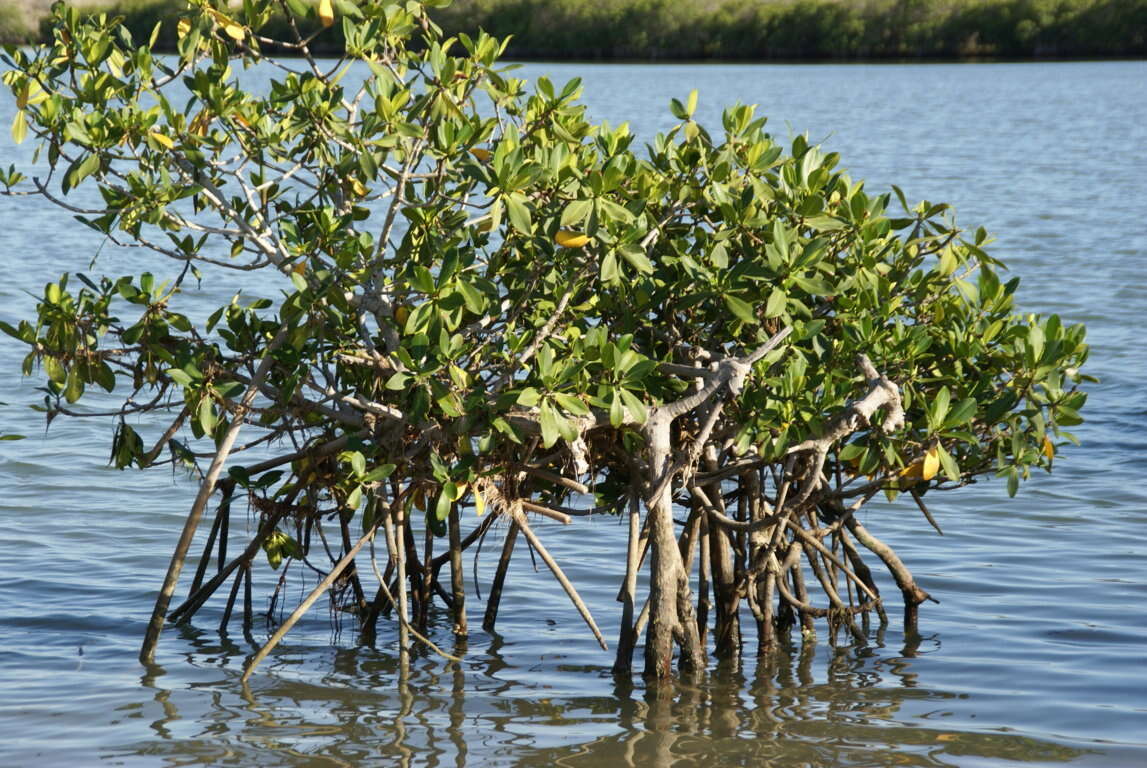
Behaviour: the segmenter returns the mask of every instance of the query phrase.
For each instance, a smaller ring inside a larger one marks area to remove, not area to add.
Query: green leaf
[[[363,14],[356,4],[350,0],[333,0],[333,4],[335,8],[341,16],[357,19],[363,18]]]
[[[373,527],[374,529],[376,518],[376,506],[373,504],[367,504],[363,511],[361,516],[362,530],[364,535],[370,532]]]
[[[461,401],[457,394],[448,390],[436,395],[435,401],[444,414],[450,418],[460,418],[464,413]]]
[[[389,477],[397,466],[388,463],[388,464],[379,465],[369,472],[362,476],[363,483],[377,483]]]
[[[46,356],[43,359],[43,365],[50,381],[58,386],[63,387],[67,378],[67,372],[60,361],[56,357]]]
[[[1010,467],[1009,469],[1007,483],[1007,490],[1009,497],[1014,497],[1018,490],[1020,479],[1019,473],[1017,467]]]
[[[731,294],[724,294],[723,299],[726,306],[738,319],[747,324],[755,324],[758,322],[753,313],[752,306],[745,301]]]
[[[0,320],[0,330],[9,335],[19,340],[23,341],[25,340],[24,335],[20,330],[6,322]]]
[[[1032,353],[1034,363],[1038,363],[1041,359],[1044,351],[1045,343],[1045,335],[1043,329],[1038,325],[1033,325],[1029,328],[1028,335],[1028,343]]]
[[[644,424],[649,416],[645,405],[640,399],[627,389],[620,389],[620,394],[626,408],[639,424]]]
[[[651,274],[655,271],[653,265],[649,260],[644,251],[638,244],[630,244],[621,246],[618,250],[624,259],[641,274]]]
[[[928,420],[930,431],[937,431],[944,423],[948,413],[950,404],[950,392],[947,387],[942,387],[933,400],[929,407]]]
[[[560,220],[560,224],[562,228],[573,228],[580,224],[589,214],[592,209],[592,201],[588,200],[578,200],[569,203],[564,209]]]
[[[360,477],[365,474],[366,462],[364,455],[358,451],[348,451],[343,453],[342,458],[350,463],[353,472],[356,477]]]
[[[600,270],[600,278],[602,282],[608,285],[615,284],[620,278],[617,259],[612,251],[605,255],[602,259]]]
[[[513,442],[520,445],[523,441],[514,426],[505,419],[499,416],[491,422],[494,428],[499,432],[505,435]]]
[[[960,469],[956,460],[944,447],[942,444],[938,444],[938,456],[945,475],[948,479],[958,483],[961,476]]]
[[[561,436],[566,442],[571,444],[576,441],[579,435],[576,422],[574,420],[565,418],[559,414],[557,420],[558,429]]]
[[[524,235],[531,235],[533,226],[530,211],[522,194],[514,193],[504,197],[507,212],[512,226],[520,233]]]
[[[357,510],[361,504],[363,493],[362,485],[356,485],[356,486],[347,497],[345,506],[351,510]]]
[[[284,472],[279,470],[267,472],[260,476],[255,484],[256,488],[265,489],[270,487],[275,483],[283,476]]]
[[[471,284],[463,280],[459,280],[458,284],[458,288],[463,297],[465,305],[469,311],[475,314],[480,314],[484,312],[488,303],[484,294],[477,288]]]
[[[781,316],[785,312],[787,304],[787,297],[784,291],[779,288],[773,288],[767,302],[765,312],[767,317],[771,318]]]
[[[554,398],[557,402],[566,412],[579,416],[588,415],[590,411],[589,407],[580,399],[571,395],[563,393],[555,393]]]
[[[600,212],[605,216],[607,220],[619,221],[625,223],[630,223],[633,219],[633,214],[625,207],[607,198],[602,197],[597,200]]]
[[[943,424],[943,429],[950,429],[964,424],[972,418],[976,411],[977,407],[977,401],[973,398],[969,397],[961,400],[957,404],[948,415]]]
[[[201,398],[197,413],[197,417],[198,423],[204,434],[211,435],[215,428],[217,421],[211,398],[206,396]]]
[[[612,393],[609,411],[611,425],[615,428],[619,427],[624,423],[625,413],[624,407],[618,389],[614,389]]]
[[[773,243],[783,258],[787,260],[790,248],[789,233],[780,217],[774,219],[773,228]]]
[[[793,282],[804,291],[809,294],[815,296],[823,296],[832,295],[834,291],[833,287],[823,280],[818,278],[811,278],[803,276],[793,275]]]
[[[1074,426],[1083,423],[1084,419],[1080,416],[1076,410],[1062,405],[1055,408],[1054,413],[1055,423],[1060,426]]]
[[[400,371],[394,374],[388,378],[384,385],[387,390],[396,391],[400,391],[406,388],[407,383],[412,377],[408,373]]]
[[[237,381],[230,381],[228,382],[222,382],[213,386],[213,388],[218,397],[225,399],[233,399],[245,390],[245,386],[241,383]]]
[[[438,497],[435,508],[435,517],[438,522],[444,522],[448,518],[453,501],[451,494],[448,490],[447,486],[453,484],[449,483],[444,485]]]
[[[819,318],[808,322],[804,325],[799,337],[803,342],[818,335],[823,329],[826,324],[825,319]]]
[[[185,387],[191,384],[193,378],[182,369],[168,369],[167,373],[168,377],[177,385]]]
[[[64,391],[64,396],[68,403],[73,403],[79,400],[84,391],[84,383],[79,374],[77,365],[68,374],[66,387]]]
[[[561,436],[559,427],[557,414],[555,413],[548,400],[542,402],[539,414],[539,423],[541,430],[543,445],[547,449],[553,446]]]
[[[65,190],[77,187],[85,178],[93,173],[100,168],[100,157],[96,154],[90,154],[72,164],[65,176],[64,182]]]

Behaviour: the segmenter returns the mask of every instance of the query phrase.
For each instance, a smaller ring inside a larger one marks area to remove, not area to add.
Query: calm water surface
[[[843,164],[877,191],[897,182],[910,198],[951,201],[965,226],[985,225],[999,237],[994,250],[1022,277],[1021,309],[1088,323],[1095,376],[1079,448],[1069,451],[1054,477],[1038,477],[1010,501],[1000,483],[986,483],[933,502],[946,536],[938,538],[913,510],[899,505],[870,508],[865,522],[889,539],[941,605],[924,606],[921,643],[908,646],[896,625],[863,648],[820,643],[759,666],[716,670],[699,682],[670,689],[619,686],[607,672],[613,657],[598,648],[552,581],[520,560],[499,617],[499,635],[472,634],[461,666],[420,655],[400,674],[390,633],[374,649],[359,647],[319,609],[268,659],[247,690],[237,682],[251,644],[216,632],[217,612],[164,634],[157,669],[143,670],[135,659],[150,607],[194,490],[170,474],[128,475],[105,467],[110,435],[104,424],[58,420],[46,434],[41,417],[24,406],[38,400],[37,381],[14,376],[24,351],[5,336],[0,347],[0,430],[30,435],[26,441],[0,443],[0,757],[1,765],[571,765],[862,765],[993,766],[1008,763],[1130,766],[1147,764],[1147,461],[1147,359],[1141,341],[1147,291],[1147,62],[900,66],[705,66],[529,65],[524,76],[583,77],[594,117],[629,122],[643,138],[668,125],[667,99],[701,89],[700,119],[716,127],[720,107],[738,100],[760,105],[777,137],[806,133],[843,155]],[[11,323],[29,314],[44,282],[63,271],[86,270],[101,243],[39,202],[0,198],[0,317]],[[609,636],[616,636],[616,590],[625,548],[622,530],[607,518],[559,529],[538,525]],[[136,256],[103,248],[96,269],[113,275],[141,270]],[[497,530],[478,566],[485,587],[502,535]],[[0,164],[30,161],[3,139]],[[14,104],[0,96],[0,125],[9,125]],[[436,636],[448,643],[445,619]],[[294,579],[292,596],[308,586]]]

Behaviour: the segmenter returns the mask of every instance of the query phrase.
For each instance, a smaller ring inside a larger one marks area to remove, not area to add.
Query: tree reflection
[[[153,739],[111,752],[115,757],[144,756],[174,764],[352,766],[464,766],[469,763],[523,766],[686,766],[707,764],[808,766],[869,765],[952,766],[969,756],[990,760],[1066,762],[1086,754],[1079,749],[1008,733],[947,729],[938,723],[960,696],[922,687],[912,666],[920,641],[894,654],[883,648],[787,646],[749,668],[729,663],[695,679],[642,687],[619,679],[608,696],[552,695],[543,681],[572,671],[543,664],[526,670],[510,662],[498,637],[483,652],[471,651],[466,666],[414,655],[405,669],[395,654],[363,648],[323,649],[324,663],[316,663],[317,650],[283,648],[272,665],[250,688],[238,683],[244,654],[251,652],[215,635],[192,635],[186,667],[215,672],[213,679],[175,686],[162,667],[152,667],[140,682],[154,693]],[[586,667],[587,690],[608,689],[607,670]],[[328,669],[320,678],[307,670]]]

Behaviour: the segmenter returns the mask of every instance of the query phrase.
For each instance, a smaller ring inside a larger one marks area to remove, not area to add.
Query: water
[[[503,601],[497,636],[473,632],[460,667],[420,654],[405,677],[399,673],[389,627],[375,649],[355,647],[350,631],[333,639],[331,617],[318,608],[243,688],[238,681],[251,645],[215,631],[219,611],[164,634],[156,669],[144,670],[135,659],[152,601],[194,490],[169,474],[124,474],[105,467],[109,435],[104,424],[58,419],[46,434],[41,417],[23,406],[38,401],[37,382],[16,376],[23,350],[11,339],[0,344],[0,430],[30,435],[26,441],[0,443],[0,734],[2,765],[553,765],[850,765],[993,766],[1007,763],[1127,766],[1147,763],[1147,495],[1141,482],[1147,468],[1147,361],[1138,337],[1147,306],[1147,62],[833,66],[699,66],[529,65],[523,76],[583,77],[594,117],[629,122],[644,138],[670,124],[666,101],[700,88],[699,119],[714,126],[722,104],[759,103],[775,136],[805,133],[843,155],[843,164],[876,191],[897,182],[910,198],[953,202],[964,225],[985,225],[999,237],[994,249],[1022,278],[1020,308],[1088,323],[1094,376],[1080,448],[1069,450],[1053,477],[1039,476],[1010,501],[1000,483],[986,483],[930,502],[946,536],[938,538],[909,506],[874,507],[864,514],[943,604],[922,607],[920,645],[906,645],[896,623],[865,649],[820,644],[760,668],[717,669],[696,683],[659,691],[616,683],[607,672],[613,656],[599,649],[548,575],[519,560]],[[63,270],[84,270],[100,243],[38,201],[0,199],[0,316],[9,323],[28,315],[43,284]],[[610,641],[616,636],[616,591],[625,538],[613,520],[597,519],[562,529],[539,523],[540,533],[579,587]],[[104,249],[97,265],[111,275],[135,270],[137,256]],[[480,566],[485,587],[500,541],[500,529],[487,541]],[[7,141],[0,143],[0,165],[28,160]],[[0,125],[9,125],[14,104],[0,99]],[[450,641],[444,616],[435,627],[436,638]]]

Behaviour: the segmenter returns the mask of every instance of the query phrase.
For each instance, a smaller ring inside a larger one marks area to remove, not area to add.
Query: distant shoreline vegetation
[[[699,0],[458,0],[433,14],[449,35],[482,28],[498,37],[512,36],[506,58],[566,60],[834,60],[1147,57],[1147,0]],[[124,16],[136,39],[146,39],[157,22],[181,11],[182,0],[126,0],[91,4],[101,10]],[[45,31],[29,29],[19,10],[0,6],[0,42],[29,43],[42,38]],[[338,24],[331,31],[324,53],[342,50]],[[166,49],[174,46],[174,24],[166,25],[157,43]]]

